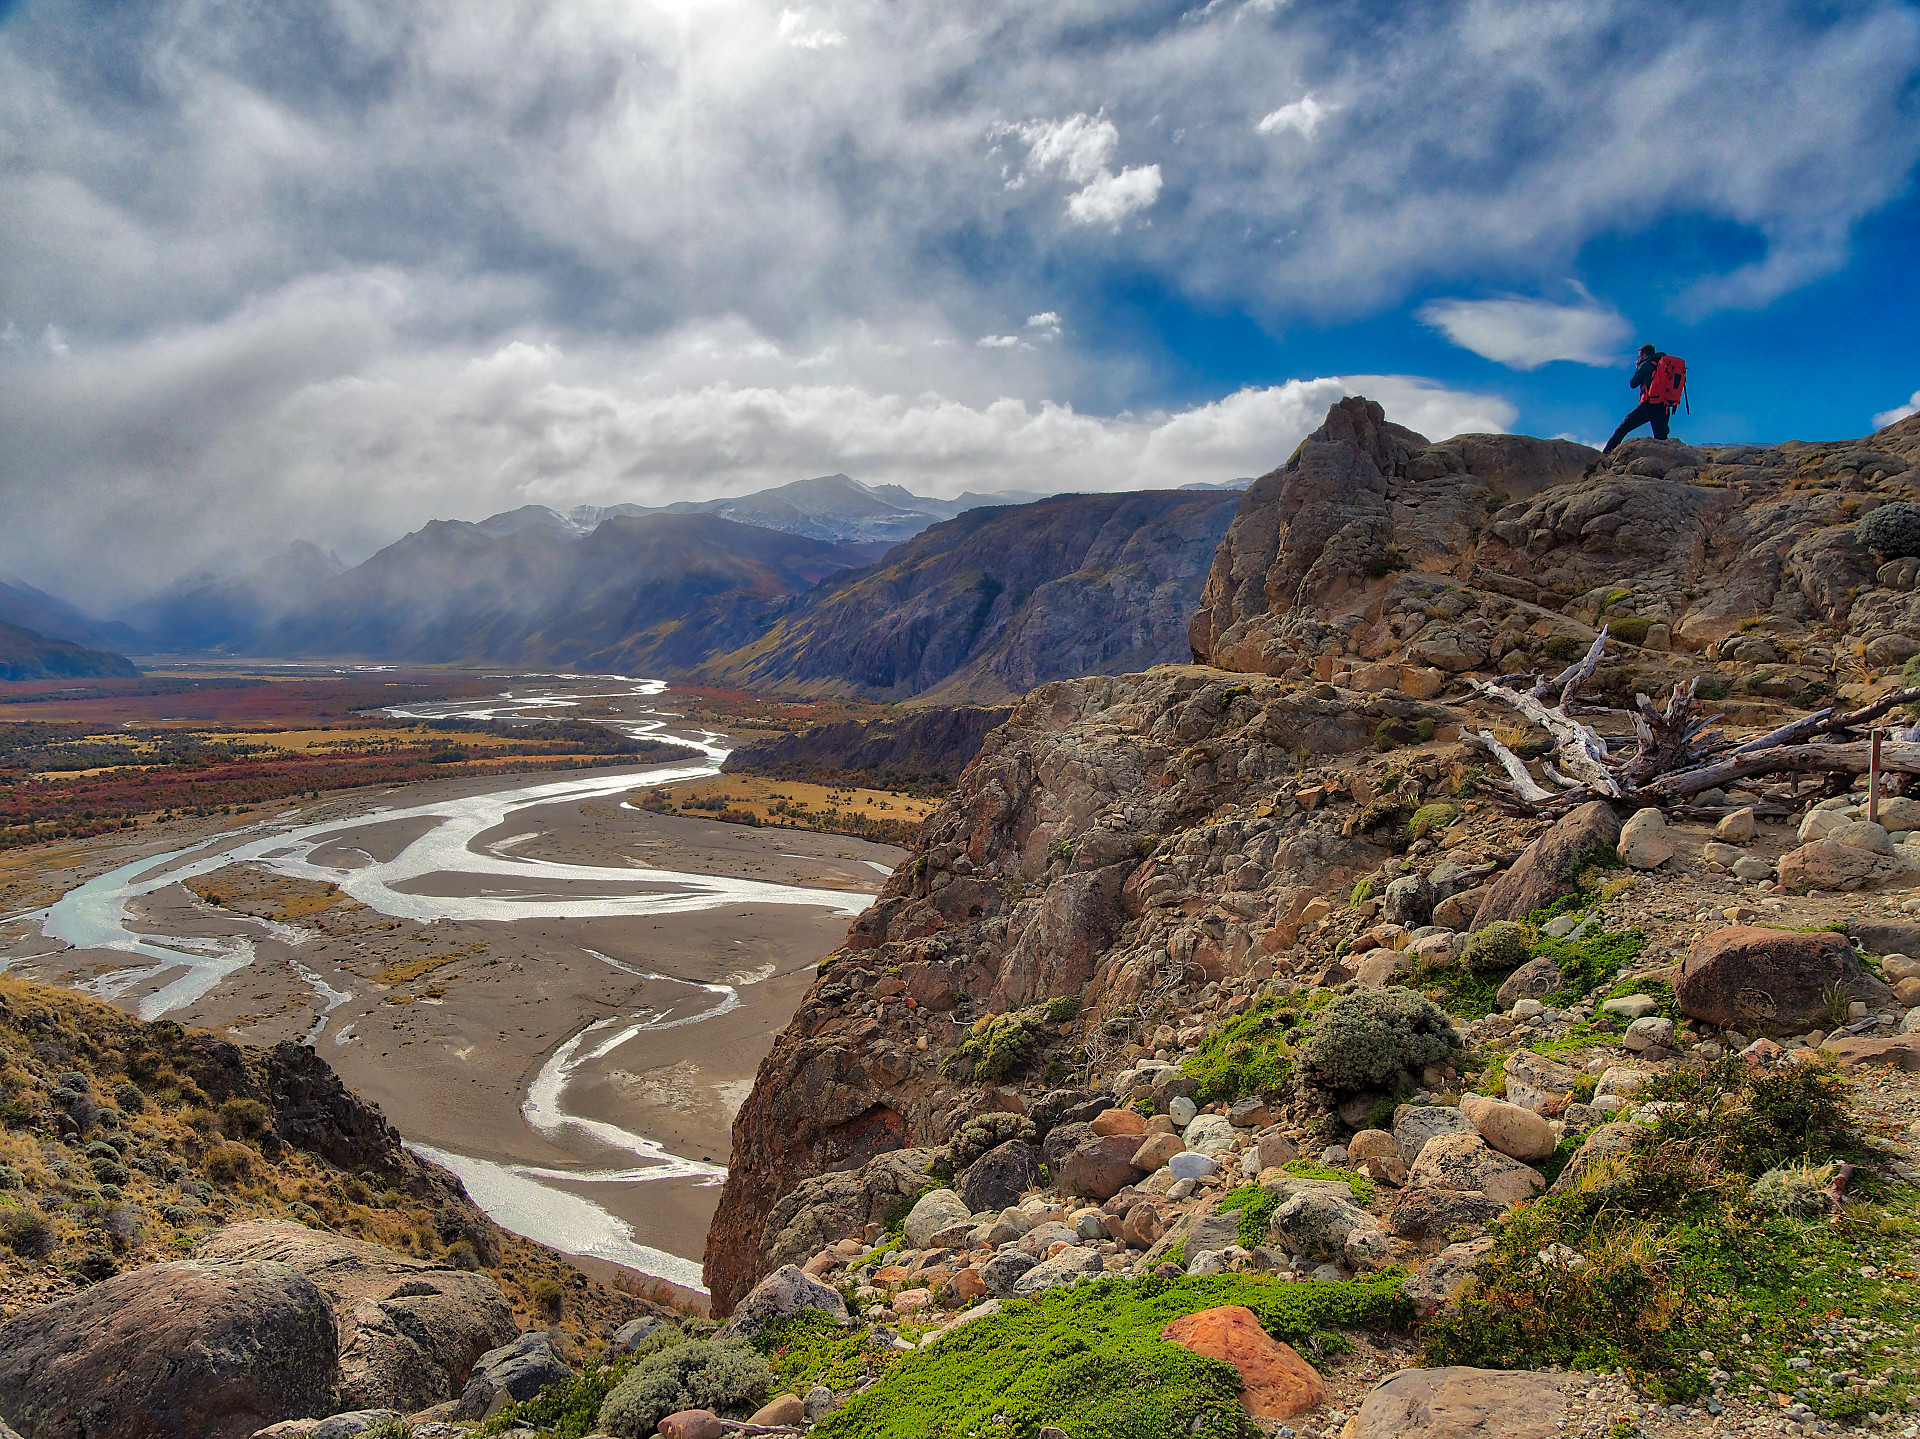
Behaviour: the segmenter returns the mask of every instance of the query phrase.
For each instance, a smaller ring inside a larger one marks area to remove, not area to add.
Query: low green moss
[[[1437,802],[1424,805],[1416,810],[1403,831],[1403,839],[1409,844],[1423,837],[1431,831],[1444,828],[1452,823],[1461,813],[1460,806],[1447,802]],[[1427,720],[1421,724],[1431,724]]]
[[[1558,939],[1543,937],[1532,948],[1532,955],[1552,961],[1565,978],[1565,984],[1546,998],[1546,1003],[1558,1007],[1573,1003],[1609,983],[1645,949],[1646,937],[1640,929],[1612,932],[1601,929],[1596,925],[1578,938]]]
[[[817,1383],[839,1390],[854,1388],[885,1373],[901,1357],[901,1351],[871,1343],[867,1328],[842,1329],[821,1310],[805,1310],[772,1326],[753,1342],[786,1391],[802,1394]]]
[[[1634,616],[1609,620],[1609,629],[1610,635],[1624,642],[1638,646],[1643,646],[1653,623],[1649,618]]]
[[[1269,1194],[1256,1185],[1246,1185],[1230,1191],[1216,1205],[1217,1212],[1237,1212],[1239,1217],[1238,1243],[1244,1248],[1251,1250],[1266,1243],[1269,1224],[1281,1201],[1278,1196]]]
[[[1371,1202],[1376,1192],[1374,1182],[1367,1176],[1356,1171],[1322,1164],[1316,1161],[1302,1159],[1289,1162],[1281,1167],[1285,1172],[1300,1178],[1347,1183],[1354,1201],[1365,1206]]]
[[[1350,895],[1350,904],[1357,906],[1374,897],[1375,889],[1373,881],[1369,878],[1363,878],[1354,885]]]
[[[1195,1102],[1205,1105],[1250,1095],[1279,1093],[1289,1085],[1292,1072],[1292,1051],[1283,1036],[1295,1017],[1277,998],[1268,997],[1206,1037],[1197,1053],[1182,1061],[1181,1074],[1196,1081]]]
[[[1406,1325],[1411,1313],[1396,1270],[1366,1280],[1339,1284],[1290,1284],[1260,1276],[1226,1274],[1165,1281],[1104,1279],[1025,1302],[1008,1302],[999,1314],[965,1324],[926,1350],[903,1356],[878,1383],[823,1420],[812,1432],[820,1439],[966,1439],[987,1434],[1029,1439],[1044,1425],[1056,1426],[1075,1439],[1161,1439],[1170,1434],[1194,1434],[1217,1439],[1254,1439],[1260,1432],[1240,1403],[1240,1382],[1234,1369],[1161,1340],[1158,1333],[1173,1319],[1226,1304],[1244,1305],[1277,1338],[1306,1350],[1317,1332],[1358,1327],[1393,1329]]]

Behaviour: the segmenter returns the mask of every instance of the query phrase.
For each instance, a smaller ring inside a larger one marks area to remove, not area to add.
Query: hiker
[[[1640,347],[1637,364],[1629,383],[1641,392],[1641,403],[1625,417],[1604,448],[1602,454],[1610,454],[1630,432],[1643,424],[1651,423],[1654,437],[1660,440],[1668,439],[1670,415],[1686,395],[1686,365],[1680,358],[1663,354],[1650,343]]]

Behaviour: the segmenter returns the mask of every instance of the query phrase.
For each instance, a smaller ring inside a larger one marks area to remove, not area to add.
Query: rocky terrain
[[[1299,1439],[1542,1439],[1548,1435],[1920,1433],[1913,1295],[1920,1250],[1920,810],[1914,749],[1920,513],[1909,480],[1920,421],[1845,444],[1703,449],[1639,440],[1610,456],[1528,437],[1463,436],[1434,445],[1349,398],[1285,465],[1241,496],[1188,635],[1196,663],[1040,684],[988,735],[872,908],[857,919],[768,1055],[734,1128],[733,1163],[705,1257],[719,1328],[692,1320],[624,1328],[587,1368],[490,1399],[485,1432],[716,1439],[735,1432],[897,1439],[1157,1439],[1172,1434]],[[1592,653],[1595,668],[1552,687],[1610,753],[1659,749],[1635,695],[1696,694],[1729,744],[1807,742],[1804,766],[1696,789],[1662,807],[1581,799],[1521,698]],[[1841,716],[1807,717],[1837,706],[1892,728],[1877,792],[1836,757],[1851,744]],[[476,1366],[510,1368],[511,1344]]]
[[[1182,636],[1207,568],[1239,497],[1232,493],[1138,492],[1130,494],[1061,496],[1021,506],[976,509],[933,527],[891,552],[880,565],[824,583],[756,640],[701,667],[702,677],[732,685],[898,700],[1001,702],[1050,679],[1086,674],[1117,674],[1184,657]]]
[[[52,639],[33,630],[0,622],[0,682],[59,678],[136,677],[140,672],[123,655],[91,649],[65,640]]]

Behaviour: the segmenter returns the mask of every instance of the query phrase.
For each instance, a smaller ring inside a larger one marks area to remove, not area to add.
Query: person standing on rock
[[[1663,354],[1652,344],[1645,344],[1640,348],[1637,364],[1629,383],[1641,393],[1641,403],[1624,418],[1604,448],[1602,454],[1610,454],[1630,432],[1641,425],[1650,423],[1655,439],[1666,440],[1669,435],[1669,421],[1674,409],[1682,402],[1686,391],[1686,365],[1680,358]]]

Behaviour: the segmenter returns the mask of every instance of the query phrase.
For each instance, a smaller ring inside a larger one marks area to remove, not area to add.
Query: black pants
[[[1603,454],[1612,452],[1631,431],[1646,423],[1651,423],[1654,437],[1665,441],[1669,434],[1669,421],[1673,407],[1645,400],[1625,417],[1603,450]]]

